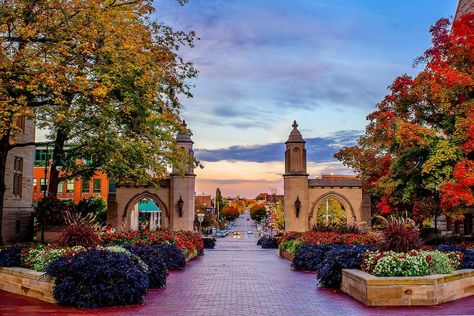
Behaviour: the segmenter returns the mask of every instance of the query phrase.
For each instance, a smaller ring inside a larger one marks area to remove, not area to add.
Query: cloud
[[[209,162],[215,162],[224,160],[235,161],[258,162],[275,162],[284,160],[285,145],[283,141],[282,143],[272,143],[260,145],[246,146],[232,146],[227,148],[215,149],[195,149],[197,159]],[[322,137],[306,138],[306,144],[308,161],[313,162],[327,162],[334,161],[333,155],[342,148],[346,146],[350,146],[354,145],[356,140],[363,132],[355,130],[347,130],[345,131],[339,131],[327,137]]]

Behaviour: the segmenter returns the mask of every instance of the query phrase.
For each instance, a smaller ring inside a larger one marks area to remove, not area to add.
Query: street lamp
[[[297,198],[294,203],[295,204],[296,216],[298,219],[299,215],[301,206],[301,202],[298,195]]]
[[[181,195],[179,199],[177,202],[179,217],[182,217],[183,210],[184,204],[184,202]]]
[[[198,213],[197,216],[198,216],[199,228],[200,234],[202,234],[202,223],[204,219],[204,215],[205,217],[204,213]]]

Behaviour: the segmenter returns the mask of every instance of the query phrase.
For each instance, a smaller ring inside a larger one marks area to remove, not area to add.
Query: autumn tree
[[[221,215],[225,218],[232,221],[236,219],[240,215],[239,211],[236,207],[231,205],[228,205],[224,207],[221,212]]]
[[[256,203],[250,207],[250,214],[252,219],[257,221],[261,221],[263,219],[267,217],[267,210],[265,204],[261,203]]]
[[[56,166],[64,155],[64,146],[67,142],[72,146],[66,172],[67,176],[90,176],[99,168],[118,181],[141,182],[150,182],[165,174],[170,164],[184,166],[189,162],[175,144],[175,134],[185,129],[180,120],[180,95],[190,96],[189,87],[185,81],[197,74],[191,63],[184,62],[177,54],[177,50],[184,45],[192,45],[194,33],[175,32],[171,28],[151,20],[151,16],[154,11],[151,0],[107,0],[35,1],[13,0],[1,2],[0,35],[0,99],[2,103],[0,129],[0,225],[3,207],[5,163],[8,152],[14,147],[32,145],[15,143],[15,134],[18,130],[17,119],[34,116],[39,126],[49,129],[54,150],[49,183],[49,194],[56,195],[59,179]],[[76,159],[88,159],[88,164],[76,164]]]
[[[272,223],[273,228],[277,230],[284,230],[284,214],[283,203],[282,199],[278,199],[277,202],[272,204],[270,208],[271,209]]]
[[[390,93],[377,105],[377,109],[368,116],[369,124],[356,146],[345,148],[335,155],[339,159],[346,165],[353,168],[359,173],[365,189],[371,193],[377,209],[383,214],[408,214],[418,221],[442,211],[450,217],[459,218],[464,208],[474,205],[473,187],[474,183],[474,75],[474,14],[467,14],[452,22],[446,19],[441,19],[430,29],[433,45],[416,62],[425,67],[414,77],[404,75],[396,78],[390,87]]]

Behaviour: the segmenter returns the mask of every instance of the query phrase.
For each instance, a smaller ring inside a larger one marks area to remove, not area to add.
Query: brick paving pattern
[[[36,315],[42,314],[59,315],[65,314],[106,315],[257,315],[410,315],[459,315],[474,314],[474,298],[468,298],[433,307],[389,308],[369,308],[337,290],[321,289],[317,288],[314,274],[291,271],[289,262],[279,257],[277,250],[265,250],[255,246],[257,234],[247,234],[247,230],[254,230],[252,223],[241,217],[233,229],[241,231],[241,238],[228,237],[219,240],[215,250],[207,250],[205,255],[190,262],[184,271],[170,273],[167,288],[158,290],[150,290],[144,305],[125,307],[90,309],[68,308],[46,303],[5,292],[0,292],[0,315],[17,315],[21,314]]]

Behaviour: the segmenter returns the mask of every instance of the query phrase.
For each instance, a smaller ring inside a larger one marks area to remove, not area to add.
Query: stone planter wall
[[[342,272],[342,279],[341,290],[360,301],[369,306],[400,306],[423,305],[436,305],[469,296],[474,295],[474,269],[459,270],[450,275],[433,275],[421,277],[377,277],[362,271],[354,269],[344,269]]]
[[[15,268],[0,268],[0,290],[6,291],[26,296],[52,303],[57,303],[53,296],[54,279],[46,276],[42,273],[27,269],[14,267]]]
[[[279,252],[281,257],[282,257],[290,261],[293,261],[293,256],[288,252],[286,250],[280,249]]]

